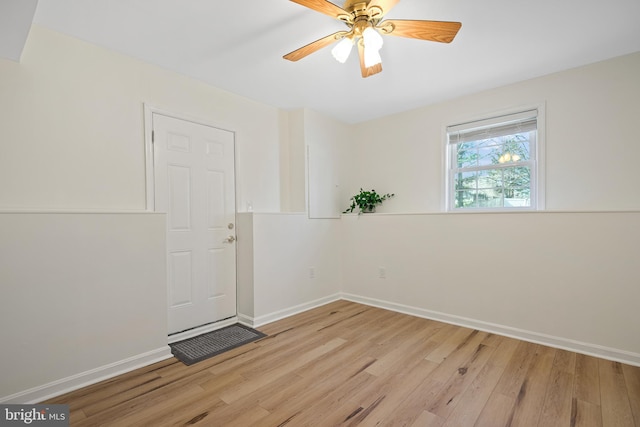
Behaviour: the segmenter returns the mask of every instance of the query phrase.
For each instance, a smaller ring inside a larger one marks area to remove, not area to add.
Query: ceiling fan
[[[362,77],[368,77],[382,71],[381,59],[379,51],[383,43],[381,34],[412,38],[445,43],[449,43],[453,40],[461,26],[461,22],[413,20],[382,20],[383,16],[400,0],[346,0],[342,8],[326,0],[290,0],[296,3],[344,22],[349,27],[348,31],[339,31],[322,38],[285,55],[284,59],[295,61],[299,60],[314,52],[339,40],[332,50],[332,54],[339,62],[344,63],[348,57],[355,43],[359,56]]]

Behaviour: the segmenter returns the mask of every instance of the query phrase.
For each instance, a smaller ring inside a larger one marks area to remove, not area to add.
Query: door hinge
[[[152,137],[151,139],[153,144],[155,141],[155,133],[153,129],[152,131]]]

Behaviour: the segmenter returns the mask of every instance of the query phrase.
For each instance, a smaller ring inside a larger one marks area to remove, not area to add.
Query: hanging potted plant
[[[352,213],[358,206],[359,210],[358,214],[365,213],[375,213],[376,205],[380,204],[385,200],[396,195],[394,194],[389,194],[379,195],[375,190],[365,191],[361,188],[359,193],[350,198],[352,204],[342,213]]]

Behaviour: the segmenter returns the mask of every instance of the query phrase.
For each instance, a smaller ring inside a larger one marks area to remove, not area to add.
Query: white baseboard
[[[341,294],[336,294],[311,301],[265,315],[259,316],[254,318],[240,314],[238,315],[241,323],[246,322],[247,325],[253,327],[257,327],[306,311],[341,299]]]
[[[238,323],[238,317],[234,316],[234,317],[217,322],[205,325],[185,331],[169,335],[168,339],[168,343],[170,344],[190,338],[222,328],[228,326]]]
[[[238,323],[250,327],[254,327],[254,318],[241,313],[238,313]]]
[[[341,293],[342,299],[406,314],[479,330],[518,339],[525,341],[571,351],[640,367],[640,354],[593,344],[516,328],[434,311],[347,293]]]
[[[40,402],[107,379],[166,359],[172,357],[169,345],[141,354],[107,365],[87,371],[40,386],[36,387],[11,395],[0,398],[0,404],[32,404]]]

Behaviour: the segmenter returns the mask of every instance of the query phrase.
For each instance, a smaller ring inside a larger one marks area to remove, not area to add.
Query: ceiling
[[[0,3],[0,58],[4,58],[19,62],[31,25],[37,4],[37,0],[2,0]]]
[[[387,18],[461,21],[462,28],[451,45],[387,36],[382,50],[383,72],[365,79],[361,78],[357,55],[352,55],[344,65],[335,61],[327,47],[297,62],[282,60],[283,55],[319,38],[345,28],[343,23],[287,0],[39,0],[33,21],[40,25],[195,78],[224,90],[283,109],[306,107],[349,123],[356,123],[434,103],[444,100],[629,53],[640,51],[640,1],[636,0],[483,0],[402,0],[388,13]]]

